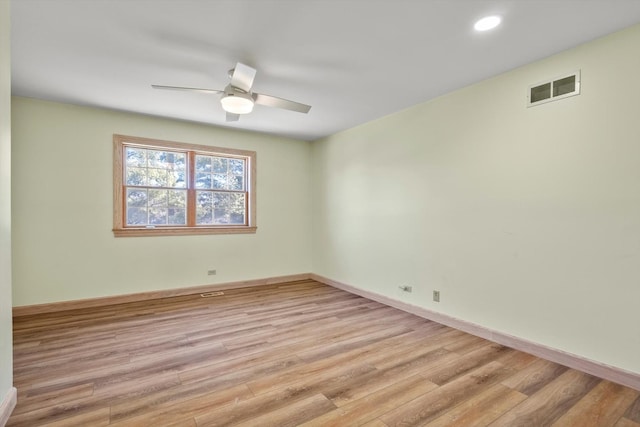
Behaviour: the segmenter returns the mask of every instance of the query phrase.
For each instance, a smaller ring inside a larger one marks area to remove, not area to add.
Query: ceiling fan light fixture
[[[253,110],[254,104],[252,97],[248,94],[233,93],[229,93],[224,95],[221,99],[222,108],[227,112],[234,114],[248,114]]]
[[[240,115],[251,113],[255,104],[272,107],[303,113],[308,113],[311,108],[311,106],[277,97],[258,93],[252,92],[252,87],[256,72],[256,69],[238,62],[235,68],[229,72],[231,80],[224,90],[177,86],[151,85],[154,89],[165,89],[191,91],[212,94],[221,94],[220,102],[223,109],[226,113],[226,118],[227,122],[234,122],[238,120]]]

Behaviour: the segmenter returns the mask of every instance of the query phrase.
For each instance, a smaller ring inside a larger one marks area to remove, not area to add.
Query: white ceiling
[[[231,0],[12,0],[12,90],[15,95],[122,110],[314,140],[403,109],[631,25],[640,22],[640,0]],[[239,121],[227,124],[217,96],[198,93],[153,90],[151,84],[200,87],[222,89],[228,82],[227,71],[239,61],[259,69],[253,87],[255,91],[313,105],[309,115],[260,106]],[[503,15],[503,24],[491,33],[477,33],[471,28],[476,19],[489,14]]]

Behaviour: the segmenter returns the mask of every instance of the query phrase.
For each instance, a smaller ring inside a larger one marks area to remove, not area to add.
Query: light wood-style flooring
[[[203,298],[198,295],[25,317],[14,318],[14,383],[18,390],[18,403],[8,426],[300,426],[519,426],[640,427],[640,399],[637,391],[516,351],[313,281],[226,291],[224,296]]]

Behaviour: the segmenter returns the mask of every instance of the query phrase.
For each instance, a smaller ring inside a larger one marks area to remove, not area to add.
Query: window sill
[[[256,234],[257,226],[219,226],[217,227],[169,227],[147,228],[123,228],[113,229],[114,237],[142,237],[165,236],[178,236],[201,235],[224,234]]]

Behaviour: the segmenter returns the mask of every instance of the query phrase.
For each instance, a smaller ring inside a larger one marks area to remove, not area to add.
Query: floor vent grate
[[[200,294],[201,297],[204,298],[219,296],[220,296],[224,295],[224,292],[220,291],[216,291],[218,292],[208,292]]]

